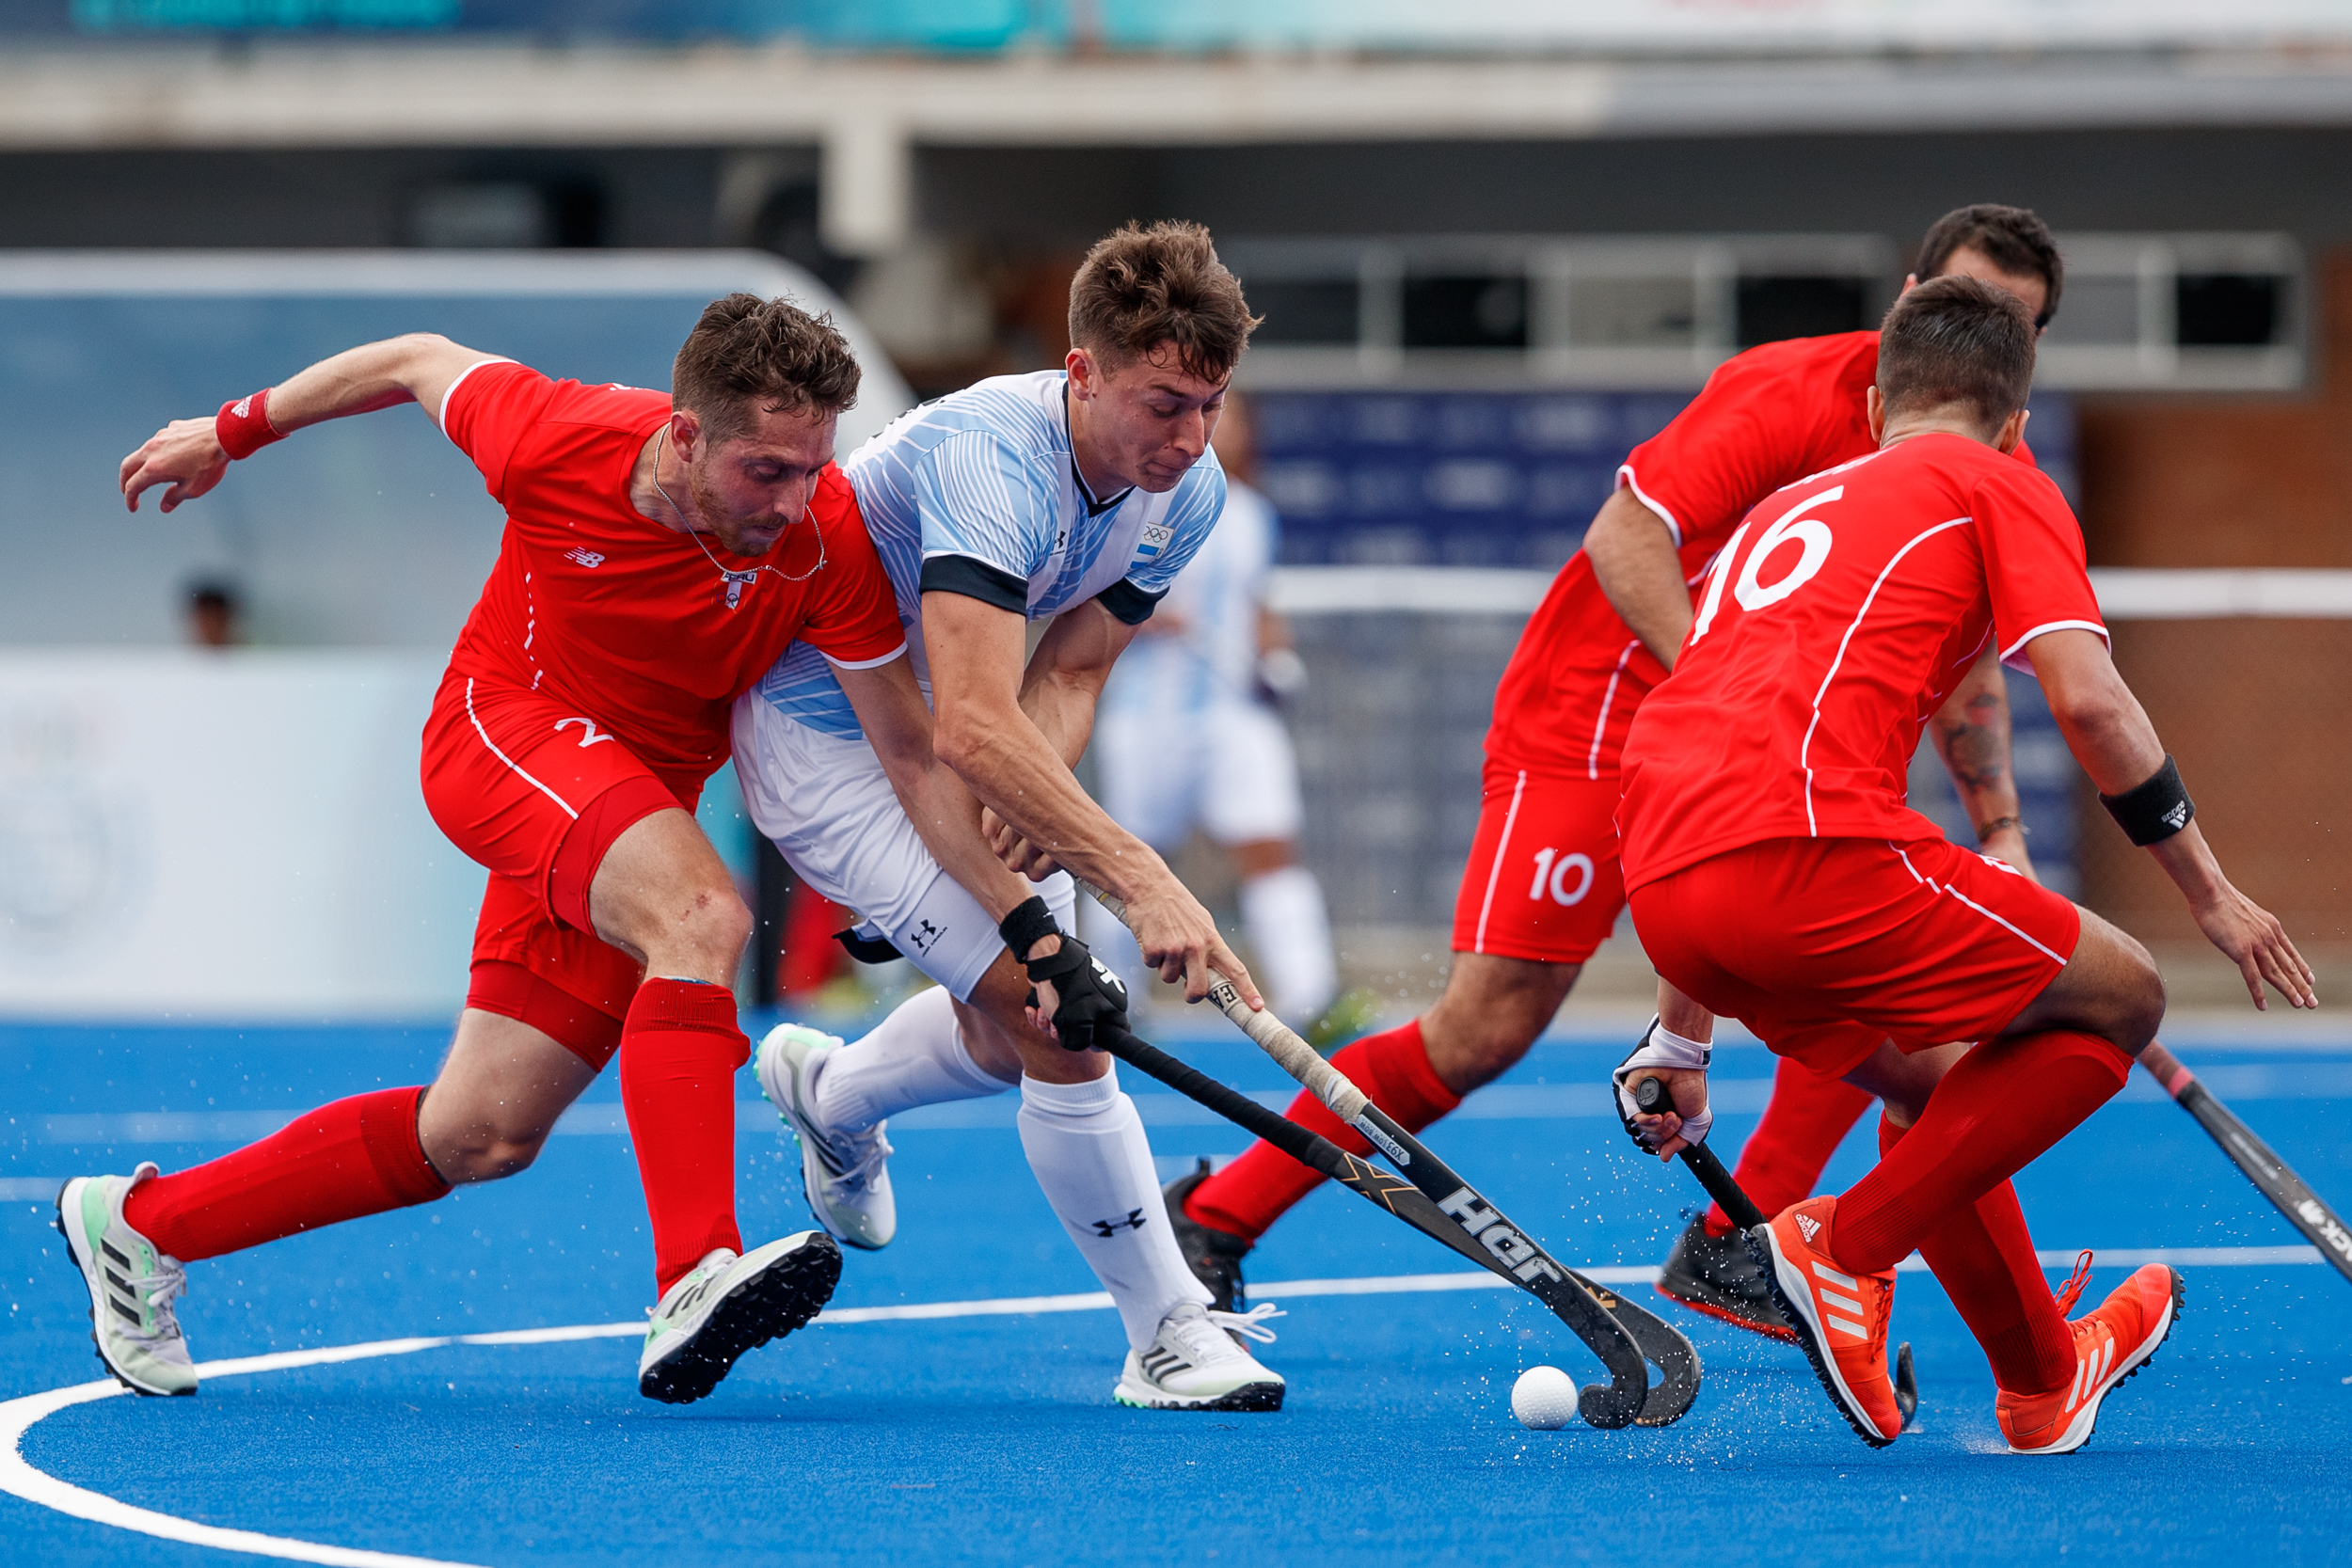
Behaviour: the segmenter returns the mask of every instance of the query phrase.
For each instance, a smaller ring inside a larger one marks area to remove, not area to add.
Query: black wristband
[[[1007,914],[999,923],[1000,936],[1019,962],[1026,963],[1031,948],[1043,938],[1062,934],[1043,898],[1033,895]]]
[[[2136,847],[2148,847],[2179,833],[2194,816],[2195,808],[2183,784],[2173,757],[2168,752],[2161,767],[2152,777],[2118,796],[2100,795],[2100,801]]]

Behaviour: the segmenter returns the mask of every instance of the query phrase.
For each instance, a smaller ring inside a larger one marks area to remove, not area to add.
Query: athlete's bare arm
[[[1222,941],[1212,917],[1151,848],[1113,821],[1079,786],[1065,754],[1024,706],[1025,623],[1023,616],[962,594],[935,591],[923,595],[924,629],[934,678],[936,752],[1003,822],[1058,863],[1124,901],[1144,958],[1171,982],[1182,976],[1190,1002],[1206,996],[1212,969],[1231,979],[1253,1009],[1264,1005],[1246,969]],[[1083,719],[1076,741],[1081,751],[1091,725],[1092,695],[1133,632],[1091,601],[1059,618],[1081,624],[1063,635],[1054,664],[1069,666],[1036,701],[1059,738]],[[1057,624],[1040,646],[1041,658],[1056,641]]]
[[[1629,487],[1620,487],[1603,503],[1587,531],[1582,547],[1592,563],[1597,580],[1613,607],[1653,656],[1671,671],[1694,616],[1690,594],[1668,523],[1636,498]]]
[[[1958,799],[1982,850],[2035,879],[2021,819],[2020,804],[2011,768],[2011,726],[2007,689],[1996,650],[1990,642],[1931,723],[1931,738],[1953,783]],[[1981,830],[1993,823],[2003,824],[1988,834]]]
[[[2103,795],[2121,795],[2152,778],[2164,764],[2165,751],[2144,710],[2114,667],[2105,641],[2090,631],[2067,629],[2044,633],[2026,648],[2070,750]],[[2150,851],[2185,896],[2196,922],[2214,945],[2238,964],[2257,1008],[2265,1007],[2263,982],[2266,981],[2297,1007],[2316,1006],[2312,972],[2278,921],[2227,881],[2195,820],[2181,832],[2150,847]]]
[[[438,335],[419,333],[362,345],[319,362],[270,388],[266,413],[271,426],[282,435],[323,421],[416,401],[436,420],[451,385],[470,366],[496,356],[460,346]],[[230,460],[216,437],[214,416],[174,420],[122,461],[119,478],[128,509],[135,512],[141,493],[158,484],[167,484],[160,504],[165,513],[209,491],[220,481]]]

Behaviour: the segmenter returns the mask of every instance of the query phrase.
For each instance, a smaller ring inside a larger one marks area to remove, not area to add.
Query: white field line
[[[206,1525],[123,1503],[39,1471],[22,1454],[22,1441],[32,1425],[62,1410],[127,1393],[111,1380],[87,1383],[0,1402],[0,1491],[84,1520],[188,1544],[337,1568],[475,1568],[469,1564],[311,1543]],[[643,1323],[624,1322],[448,1336],[410,1338],[285,1352],[198,1364],[199,1377],[211,1379],[405,1354],[454,1346],[536,1345],[642,1335]],[[813,1321],[818,1325],[1106,1310],[1113,1305],[1105,1292],[831,1308]],[[1510,1289],[1510,1282],[1482,1271],[1264,1282],[1252,1288],[1264,1300]],[[2320,1262],[2316,1247],[2272,1247],[2114,1249],[2097,1256],[2107,1266],[2137,1266],[2153,1262],[2212,1267],[2253,1267]],[[1652,1266],[1609,1264],[1581,1271],[1598,1283],[1652,1283],[1658,1271]],[[2070,1268],[2077,1253],[2050,1251],[2037,1255],[2047,1268]],[[1925,1267],[1915,1256],[1898,1266],[1912,1272]]]

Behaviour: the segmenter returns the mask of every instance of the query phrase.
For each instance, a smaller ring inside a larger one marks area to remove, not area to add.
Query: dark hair
[[[1192,222],[1162,221],[1147,228],[1132,222],[1096,244],[1086,255],[1070,286],[1069,333],[1072,343],[1095,355],[1111,371],[1172,344],[1182,370],[1206,382],[1222,383],[1232,374],[1258,321],[1249,312],[1238,279],[1218,261],[1207,229]]]
[[[846,341],[828,316],[812,316],[785,298],[769,299],[739,291],[707,305],[674,361],[673,405],[698,415],[707,438],[716,444],[735,439],[752,428],[754,401],[766,412],[839,413],[854,404],[862,372]]]
[[[2023,301],[2001,288],[1965,276],[1946,276],[1923,282],[1902,293],[1882,322],[1876,384],[1886,410],[1924,410],[1958,404],[1968,404],[1980,430],[1989,436],[2027,400],[2034,368],[2036,329]]]
[[[2031,210],[1980,202],[1956,209],[1936,221],[1925,236],[1914,271],[1923,281],[1941,275],[1952,256],[1961,249],[1977,249],[2005,273],[2041,277],[2046,287],[2043,307],[2032,323],[2038,328],[2047,325],[2056,313],[2063,287],[2063,261],[2050,230]]]

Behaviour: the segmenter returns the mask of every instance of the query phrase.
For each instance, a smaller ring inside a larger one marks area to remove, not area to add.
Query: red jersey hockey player
[[[423,736],[426,806],[453,843],[491,871],[477,929],[469,995],[448,1059],[431,1086],[382,1090],[317,1108],[262,1142],[184,1172],[75,1179],[59,1196],[59,1221],[90,1291],[101,1354],[128,1386],[146,1393],[194,1393],[197,1380],[172,1307],[186,1262],[442,1196],[455,1183],[494,1180],[528,1166],[561,1112],[618,1053],[622,1092],[653,1227],[659,1298],[641,1359],[640,1389],[672,1402],[705,1395],[745,1350],[803,1323],[832,1291],[840,1256],[822,1232],[803,1232],[743,1253],[733,1209],[734,1073],[749,1054],[730,990],[750,917],[691,812],[706,779],[727,759],[730,706],[797,637],[833,658],[855,702],[894,702],[925,725],[892,593],[833,453],[836,416],[854,400],[859,370],[837,331],[787,303],[737,293],[708,307],[678,355],[672,394],[567,382],[424,333],[349,350],[205,419],[175,421],[122,464],[126,499],[163,483],[165,510],[211,490],[232,460],[316,422],[416,401],[474,462],[508,517],[501,555],[453,654]]]
[[[2163,984],[2138,942],[1994,859],[1956,847],[1902,801],[1916,731],[1986,647],[2037,673],[2070,748],[2134,842],[2150,847],[2217,946],[2240,965],[2258,1006],[2265,980],[2297,1006],[2315,1005],[2308,970],[2277,920],[2228,884],[2205,845],[2175,768],[2111,663],[2076,525],[2054,483],[2006,455],[2019,445],[2033,365],[2034,321],[2016,296],[1969,278],[1944,277],[1909,291],[1885,320],[1868,410],[1881,450],[1782,490],[1754,510],[1714,561],[1675,673],[1645,704],[1627,740],[1620,820],[1629,899],[1645,946],[1666,981],[1718,1014],[1740,1018],[1777,1053],[1883,1099],[1881,1164],[1846,1194],[1791,1204],[1750,1236],[1751,1248],[1834,1402],[1867,1442],[1890,1443],[1900,1429],[1883,1354],[1898,1260],[1918,1248],[1988,1354],[1999,1389],[1995,1416],[2014,1452],[2068,1452],[2089,1438],[2105,1394],[2145,1361],[2169,1332],[2180,1298],[2177,1275],[2151,1264],[2073,1325],[2049,1292],[2008,1179],[2115,1094],[2163,1016]],[[1705,1070],[1696,1059],[1664,1076],[1682,1113],[1704,1114]],[[1680,1147],[1680,1116],[1643,1121],[1667,1153]]]
[[[1442,1000],[1423,1017],[1351,1044],[1333,1060],[1409,1130],[1428,1125],[1519,1059],[1549,1023],[1624,908],[1614,820],[1619,751],[1638,705],[1671,666],[1693,611],[1690,583],[1754,504],[1788,482],[1874,451],[1864,403],[1875,368],[1877,332],[1865,331],[1768,344],[1729,360],[1667,428],[1631,452],[1581,553],[1564,568],[1522,636],[1498,691],[1487,751],[1482,815],[1455,910],[1453,967]],[[1188,1176],[1169,1186],[1170,1212],[1196,1273],[1230,1306],[1240,1287],[1240,1256],[1322,1178],[1262,1142],[1214,1177]],[[1769,1212],[1805,1195],[1869,1097],[1788,1062],[1736,1174]],[[2008,703],[1997,665],[1987,659],[1955,690],[1932,731],[1985,848],[2027,868],[2009,755]],[[2057,247],[2040,219],[2021,209],[1979,204],[1946,214],[1924,238],[1918,275],[1968,274],[2010,289],[2044,321],[2057,307],[2062,276]],[[1781,1338],[1789,1334],[1727,1218],[1713,1210],[1686,1228],[1661,1275],[1660,1290],[1698,1309]],[[1289,1114],[1361,1153],[1370,1149],[1308,1094]],[[1661,996],[1666,1026],[1707,1037],[1705,1013]]]

